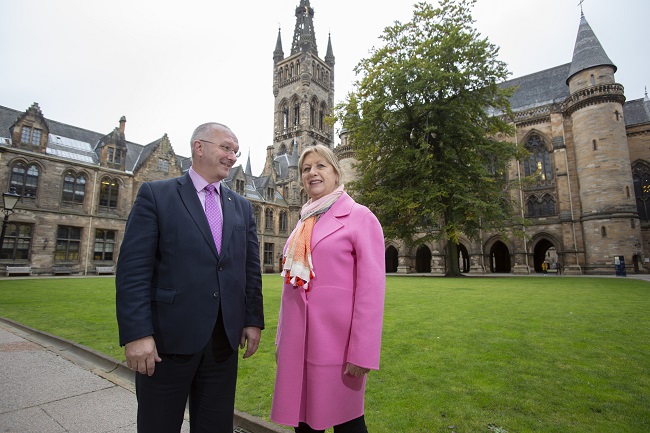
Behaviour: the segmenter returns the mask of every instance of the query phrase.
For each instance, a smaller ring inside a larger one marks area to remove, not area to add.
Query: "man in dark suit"
[[[228,175],[239,154],[238,140],[229,128],[216,122],[198,126],[192,136],[192,166],[188,173],[178,178],[145,183],[141,186],[127,222],[116,271],[116,308],[121,346],[125,346],[126,366],[136,371],[136,390],[138,402],[138,433],[180,432],[188,397],[191,431],[224,433],[233,431],[234,399],[238,360],[237,347],[246,348],[243,359],[253,355],[257,349],[264,325],[259,250],[254,214],[249,201],[219,184]],[[219,215],[216,224],[210,215]]]

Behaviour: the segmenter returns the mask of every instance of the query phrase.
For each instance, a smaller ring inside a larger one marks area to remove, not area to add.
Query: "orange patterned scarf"
[[[313,269],[311,253],[311,240],[313,228],[317,220],[318,216],[324,213],[336,202],[343,192],[343,185],[341,185],[331,193],[315,201],[310,200],[302,207],[301,214],[301,218],[287,241],[286,252],[283,261],[283,265],[282,276],[285,277],[285,284],[291,284],[295,287],[302,287],[306,292],[310,288],[309,283],[315,276]]]

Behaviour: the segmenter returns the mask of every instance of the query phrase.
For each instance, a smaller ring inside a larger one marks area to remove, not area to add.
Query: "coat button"
[[[222,271],[223,269],[222,265],[221,267],[220,265],[218,268],[218,271]]]
[[[213,293],[213,297],[218,298],[220,294],[217,290],[216,292]]]

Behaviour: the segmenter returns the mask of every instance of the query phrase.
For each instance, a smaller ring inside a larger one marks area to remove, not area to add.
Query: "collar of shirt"
[[[205,198],[206,194],[205,187],[209,184],[206,180],[190,167],[189,171],[189,175],[195,188],[198,197],[201,203],[202,208],[205,210]],[[220,209],[222,209],[221,204],[220,193],[221,191],[220,186],[220,182],[214,184],[218,198],[216,201]]]
[[[190,167],[189,171],[189,175],[198,194],[204,197],[205,193],[205,187],[209,184],[206,180]],[[220,182],[212,184],[215,186],[216,192],[220,197],[220,187]]]

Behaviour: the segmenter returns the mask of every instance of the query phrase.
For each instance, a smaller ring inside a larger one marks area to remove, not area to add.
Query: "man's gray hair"
[[[215,129],[224,129],[231,132],[230,128],[223,124],[215,122],[209,122],[198,126],[194,131],[191,137],[190,145],[192,157],[193,157],[194,153],[193,143],[198,139],[202,139],[204,137],[210,132]]]

